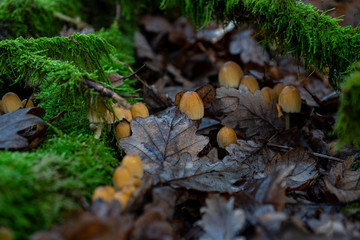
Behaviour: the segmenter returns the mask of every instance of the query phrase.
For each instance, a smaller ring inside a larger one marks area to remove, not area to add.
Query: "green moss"
[[[11,228],[15,233],[18,239],[24,239],[32,233],[38,230],[46,228],[55,222],[59,222],[62,218],[64,214],[71,210],[79,209],[79,201],[89,201],[93,191],[98,185],[111,184],[113,170],[118,164],[118,160],[113,157],[114,153],[113,150],[108,148],[100,141],[93,139],[92,135],[73,135],[75,134],[61,137],[54,137],[45,142],[40,149],[35,152],[0,152],[0,174],[1,178],[0,185],[0,226],[5,226]]]
[[[346,144],[353,144],[357,147],[360,147],[360,123],[359,119],[360,115],[360,71],[357,71],[349,75],[349,76],[344,83],[340,101],[342,101],[337,115],[338,117],[335,128],[337,134],[339,138],[338,146],[340,147]]]

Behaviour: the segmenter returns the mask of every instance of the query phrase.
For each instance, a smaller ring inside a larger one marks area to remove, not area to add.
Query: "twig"
[[[85,79],[85,83],[91,88],[105,96],[109,97],[116,101],[119,105],[125,107],[123,108],[129,109],[131,108],[131,104],[118,94],[109,89],[104,86],[93,81],[88,79]]]
[[[91,28],[91,26],[90,25],[86,23],[81,21],[80,17],[73,18],[59,12],[54,12],[54,16],[66,22],[72,23],[72,24],[76,25],[76,28],[79,29],[87,28]]]
[[[132,73],[129,75],[125,76],[121,76],[118,80],[124,80],[134,76],[146,66],[145,64],[143,65],[138,69],[134,72],[133,70]]]
[[[138,72],[134,72],[133,70],[128,63],[119,61],[113,58],[113,62],[114,61],[120,64],[124,65],[128,68],[130,72],[135,73],[134,76],[138,79],[137,80],[141,82],[145,87],[150,88],[150,86],[136,74]],[[143,67],[141,67],[142,69],[145,65],[145,63]]]
[[[341,162],[342,162],[345,160],[338,158],[322,154],[309,151],[309,152],[315,156],[331,160]],[[294,149],[291,147],[280,145],[269,143],[267,143],[267,146],[272,147],[280,148],[280,149],[288,151],[289,150]]]

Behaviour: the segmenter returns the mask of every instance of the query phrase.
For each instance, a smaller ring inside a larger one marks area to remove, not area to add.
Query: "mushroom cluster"
[[[88,119],[90,122],[90,128],[96,132],[94,136],[97,140],[100,138],[104,124],[106,124],[110,127],[116,123],[115,130],[117,139],[125,138],[131,135],[130,123],[132,119],[137,117],[141,117],[145,118],[149,116],[149,112],[146,106],[142,103],[137,103],[132,106],[130,110],[119,106],[117,104],[113,104],[110,110],[107,108],[103,101],[99,101],[95,102],[92,98],[88,107],[87,113]]]
[[[4,114],[16,111],[17,110],[23,108],[27,108],[34,107],[34,103],[29,99],[30,100],[25,99],[21,101],[17,94],[12,92],[9,92],[5,94],[0,101],[0,114]]]
[[[110,186],[100,186],[96,188],[93,194],[92,199],[94,201],[101,198],[104,202],[109,203],[113,201],[119,201],[124,211],[130,198],[134,192],[141,184],[141,179],[143,176],[143,166],[140,158],[136,155],[126,155],[122,160],[122,162],[120,166],[115,169],[113,176],[113,183],[114,187]]]
[[[282,116],[282,111],[285,113],[286,129],[289,129],[290,125],[289,113],[295,113],[300,112],[301,108],[301,98],[299,93],[295,86],[287,86],[283,83],[279,83],[272,89],[269,87],[265,87],[261,89],[263,95],[266,102],[270,103],[274,101],[278,102],[279,117]],[[219,84],[222,87],[234,88],[238,88],[241,83],[247,86],[249,90],[253,93],[257,90],[260,90],[259,85],[256,79],[252,76],[248,75],[244,75],[242,68],[235,62],[230,61],[223,64],[220,68],[218,76]],[[270,73],[272,79],[278,79],[282,76],[277,67],[272,67]]]

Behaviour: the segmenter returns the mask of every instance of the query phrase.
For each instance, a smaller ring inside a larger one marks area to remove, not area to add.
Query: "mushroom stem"
[[[95,133],[94,137],[95,139],[99,139],[101,135],[103,126],[103,123],[98,123]]]
[[[290,127],[290,114],[285,112],[285,130],[288,130]]]

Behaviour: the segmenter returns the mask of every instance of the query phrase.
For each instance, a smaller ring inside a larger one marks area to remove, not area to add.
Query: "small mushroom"
[[[32,100],[30,98],[29,100],[25,99],[23,101],[22,99],[22,104],[24,108],[29,108],[34,107],[34,104]]]
[[[144,171],[143,172],[143,167],[141,159],[136,155],[126,155],[122,160],[122,166],[123,166],[127,167],[131,174],[133,176],[137,177],[142,178]]]
[[[266,102],[269,103],[274,100],[274,94],[272,89],[268,87],[265,87],[261,89],[261,91],[263,95]]]
[[[225,147],[229,145],[237,142],[237,137],[235,132],[231,127],[223,126],[219,131],[217,135],[217,142],[220,148],[227,148]]]
[[[181,99],[185,92],[183,91],[181,91],[177,93],[175,97],[174,105],[177,106],[179,105]]]
[[[120,190],[121,189],[126,186],[133,186],[134,184],[134,179],[131,173],[127,167],[123,166],[118,166],[114,172],[113,179],[113,181],[115,188]]]
[[[105,202],[110,203],[114,198],[115,191],[113,187],[111,186],[100,186],[96,188],[93,194],[92,199],[93,202],[100,198],[104,200]]]
[[[278,103],[278,99],[281,92],[286,86],[284,83],[280,83],[276,84],[273,88],[274,96],[274,100],[275,98]]]
[[[125,118],[129,123],[132,119],[132,117],[131,110],[127,109],[125,109]]]
[[[119,191],[114,194],[114,199],[120,202],[121,204],[122,209],[123,211],[126,207],[131,195],[129,195],[121,191]]]
[[[254,77],[250,75],[245,75],[247,76],[244,76],[241,80],[240,84],[243,84],[247,86],[249,90],[253,93],[256,91],[254,90],[260,90],[259,85],[257,81]]]
[[[281,92],[279,96],[279,104],[281,108],[285,114],[285,120],[286,126],[285,124],[285,129],[288,130],[290,126],[290,117],[289,113],[297,113],[301,111],[301,99],[299,91],[293,86],[286,86]]]
[[[5,114],[8,113],[13,112],[21,108],[23,108],[23,106],[20,99],[17,94],[11,92],[7,92],[2,98],[1,104],[2,108],[2,110]]]
[[[197,120],[201,119],[204,115],[204,105],[202,100],[198,94],[198,93],[191,91],[187,91],[189,92],[184,93],[180,101],[179,106],[180,111],[181,111],[187,115],[189,119],[193,120]]]
[[[115,129],[117,139],[120,139],[128,137],[131,135],[131,131],[130,124],[126,121],[123,120],[118,123]]]
[[[149,112],[147,107],[142,103],[135,103],[131,108],[132,118],[140,117],[145,118],[149,117]]]
[[[222,87],[226,87],[231,88],[229,87],[237,88],[239,87],[240,81],[244,75],[242,70],[240,66],[236,63],[232,61],[228,61],[221,66],[218,76],[219,84]]]
[[[96,125],[96,128],[94,137],[95,139],[99,139],[101,135],[104,121],[105,122],[107,122],[108,115],[108,111],[104,103],[101,101],[96,104],[91,101],[89,107],[88,105],[87,114],[88,119],[90,122],[91,123]]]

